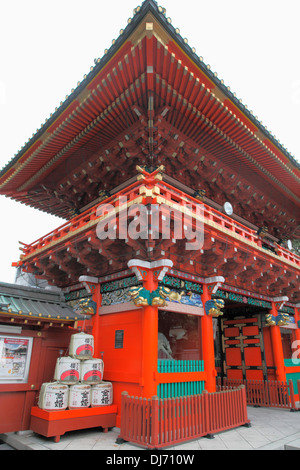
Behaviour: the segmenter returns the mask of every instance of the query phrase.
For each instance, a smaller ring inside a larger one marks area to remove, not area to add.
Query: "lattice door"
[[[232,379],[246,379],[265,380],[267,379],[263,340],[261,320],[261,314],[254,317],[236,317],[232,319],[221,318],[221,322],[223,361],[223,372],[226,377]]]

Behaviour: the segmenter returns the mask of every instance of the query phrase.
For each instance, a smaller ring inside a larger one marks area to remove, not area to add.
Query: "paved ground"
[[[0,451],[5,450],[15,450],[15,449],[7,444],[0,440]]]
[[[240,427],[215,435],[214,439],[203,438],[164,449],[180,453],[180,451],[219,450],[300,450],[300,411],[294,412],[282,409],[260,408],[248,407],[248,417],[251,421],[251,427]],[[115,455],[121,455],[121,451],[132,451],[133,456],[135,451],[142,449],[138,446],[127,443],[115,443],[119,433],[119,428],[114,428],[107,433],[95,429],[67,432],[58,443],[54,443],[53,439],[44,437],[31,432],[11,433],[0,435],[0,450],[10,450],[9,446],[18,450],[99,450],[112,452],[117,451]]]

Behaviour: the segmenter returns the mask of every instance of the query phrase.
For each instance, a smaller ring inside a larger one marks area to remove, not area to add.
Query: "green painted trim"
[[[157,389],[157,394],[159,398],[173,398],[177,397],[194,395],[202,393],[204,389],[205,383],[204,381],[192,381],[188,382],[162,383],[158,384]],[[171,360],[159,359],[157,365],[157,369],[159,373],[175,373],[198,372],[204,372],[204,360]]]
[[[292,380],[294,392],[296,394],[298,394],[298,386],[297,381],[300,380],[300,372],[289,372],[291,373],[286,373],[286,381]],[[299,367],[300,365],[300,359],[284,359],[284,363],[285,367],[291,367],[289,368],[295,367]],[[289,394],[290,396],[290,392],[289,390]]]
[[[299,367],[300,365],[300,359],[284,359],[284,363],[285,367]]]
[[[171,360],[159,359],[157,365],[157,371],[160,373],[173,373],[194,372],[200,372],[204,371],[204,361],[200,360]]]
[[[157,387],[157,396],[162,399],[167,398],[173,398],[201,394],[205,387],[205,381],[193,381],[191,382],[183,382],[171,383],[159,384]]]

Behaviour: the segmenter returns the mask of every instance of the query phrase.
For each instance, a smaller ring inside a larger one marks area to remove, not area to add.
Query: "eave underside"
[[[289,297],[290,301],[296,303],[300,301],[299,281],[300,271],[300,258],[278,245],[265,241],[252,230],[180,191],[164,181],[150,181],[150,175],[148,180],[139,178],[114,196],[91,208],[54,231],[50,234],[23,248],[23,254],[18,264],[24,270],[45,279],[51,284],[61,287],[67,287],[77,284],[80,276],[85,275],[99,278],[126,270],[129,259],[158,260],[162,258],[172,259],[175,269],[204,277],[223,276],[231,286],[274,297],[285,295]],[[139,222],[135,234],[130,228],[135,213],[130,214],[130,208],[137,204],[159,208],[161,218],[153,224],[152,219]],[[187,237],[177,238],[175,219],[183,226],[187,225],[197,236],[202,234],[204,238],[198,237],[199,245],[193,248],[187,246]],[[182,209],[185,204],[191,204],[192,218],[182,220]],[[169,219],[169,212],[169,208],[175,211],[174,218]],[[121,227],[126,227],[126,236],[121,235]],[[195,225],[197,220],[202,220],[203,225]],[[153,235],[152,227],[157,231],[157,236]]]
[[[68,219],[98,198],[100,191],[109,191],[132,176],[137,164],[155,167],[163,163],[167,173],[195,190],[204,189],[209,198],[222,205],[226,201],[231,201],[236,214],[249,220],[255,225],[268,227],[270,233],[279,238],[292,238],[298,236],[300,196],[299,172],[261,133],[192,62],[188,60],[174,42],[154,24],[153,30],[147,31],[141,27],[100,72],[94,77],[61,115],[42,135],[20,159],[16,168],[12,167],[0,181],[0,192],[40,210]]]

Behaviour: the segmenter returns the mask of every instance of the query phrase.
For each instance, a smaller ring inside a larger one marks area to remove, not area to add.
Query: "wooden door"
[[[234,318],[222,318],[221,323],[223,362],[223,375],[229,379],[236,379],[243,380],[247,379],[262,380],[267,380],[266,368],[261,321],[261,315],[258,314],[252,317],[239,316]]]

